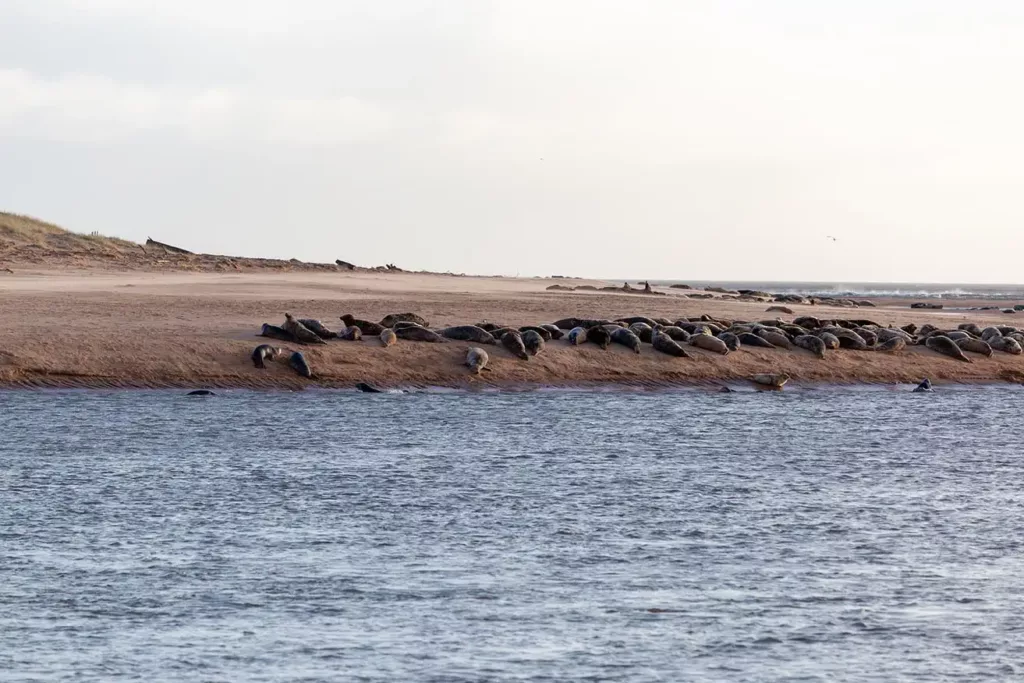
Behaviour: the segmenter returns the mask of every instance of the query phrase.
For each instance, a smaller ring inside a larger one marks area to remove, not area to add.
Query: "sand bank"
[[[571,347],[565,342],[550,342],[543,354],[524,363],[497,347],[489,347],[493,372],[472,379],[462,364],[468,343],[428,344],[402,341],[386,350],[373,339],[361,343],[336,341],[324,346],[278,345],[304,351],[318,377],[315,381],[302,379],[281,363],[256,371],[248,357],[254,345],[269,341],[257,336],[263,321],[279,325],[286,311],[339,327],[341,313],[377,321],[388,313],[411,311],[426,317],[435,326],[491,321],[509,325],[537,324],[567,317],[694,316],[706,313],[722,318],[756,320],[777,317],[765,312],[768,304],[715,299],[688,299],[676,290],[663,297],[619,293],[546,291],[551,280],[460,277],[398,273],[245,272],[231,273],[18,270],[13,274],[0,274],[0,387],[232,387],[297,389],[309,386],[348,387],[361,380],[387,386],[561,386],[615,383],[643,386],[740,381],[757,372],[788,373],[794,382],[905,383],[928,377],[937,382],[1024,382],[1024,357],[997,353],[991,360],[977,355],[970,365],[915,347],[897,355],[841,350],[821,360],[802,350],[745,349],[723,357],[693,349],[694,359],[669,358],[645,345],[641,356],[616,346],[604,351],[594,346]],[[881,324],[931,323],[950,328],[962,322],[1024,324],[1024,317],[992,312],[910,310],[908,301],[878,301],[878,308],[832,309],[823,306],[789,305],[799,315],[869,318]],[[587,281],[565,280],[570,286]]]

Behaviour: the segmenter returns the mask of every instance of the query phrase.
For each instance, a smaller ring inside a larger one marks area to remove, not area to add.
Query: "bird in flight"
[[[826,236],[826,237],[834,242],[838,241],[837,240],[837,238],[829,235],[830,236]]]

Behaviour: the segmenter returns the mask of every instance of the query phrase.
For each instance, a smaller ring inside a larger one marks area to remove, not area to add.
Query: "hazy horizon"
[[[9,0],[0,7],[0,207],[72,229],[144,241],[148,236],[201,252],[376,265],[477,274],[613,277],[629,272],[650,280],[926,283],[1012,283],[1016,277],[1015,236],[1024,219],[1014,167],[1024,151],[1024,98],[1018,85],[1024,47],[1024,6],[1001,0],[966,5],[948,0],[870,1],[842,7],[808,0],[620,3],[576,0],[506,3],[483,0],[289,3],[132,0]]]

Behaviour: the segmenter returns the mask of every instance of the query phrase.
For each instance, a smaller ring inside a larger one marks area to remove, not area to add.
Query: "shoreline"
[[[385,349],[373,337],[362,342],[330,341],[326,345],[304,346],[257,336],[263,323],[280,324],[285,312],[321,320],[337,331],[342,313],[376,321],[391,313],[410,311],[425,316],[433,327],[489,321],[517,326],[549,322],[571,316],[611,319],[634,315],[674,317],[708,315],[720,318],[751,320],[800,316],[868,318],[881,325],[915,323],[954,328],[961,322],[1013,325],[1019,318],[996,311],[911,310],[905,301],[874,300],[874,307],[853,309],[823,305],[788,304],[794,315],[767,312],[767,302],[690,298],[668,290],[661,296],[615,292],[546,291],[549,279],[479,278],[401,273],[129,273],[91,270],[86,273],[53,270],[0,277],[0,388],[232,389],[293,390],[307,388],[350,389],[359,381],[381,386],[504,390],[608,386],[637,389],[743,385],[756,373],[786,374],[795,385],[914,385],[926,377],[938,384],[1024,384],[1024,357],[999,352],[964,363],[915,345],[894,356],[873,351],[831,350],[822,360],[803,350],[743,348],[724,357],[687,346],[693,358],[672,358],[644,344],[640,356],[617,344],[604,351],[591,344],[573,347],[563,340],[548,342],[540,355],[523,362],[499,346],[486,346],[492,371],[472,379],[463,363],[469,342],[428,343],[404,341]],[[253,368],[250,351],[262,342],[304,352],[318,379],[303,379],[281,362],[269,363],[266,371]],[[598,281],[564,279],[566,284]]]

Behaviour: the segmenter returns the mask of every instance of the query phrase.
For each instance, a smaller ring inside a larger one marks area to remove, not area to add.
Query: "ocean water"
[[[687,284],[699,289],[709,286],[723,287],[731,290],[748,289],[776,294],[794,294],[806,296],[845,298],[945,299],[949,300],[984,299],[1024,302],[1024,285],[1018,284],[923,283],[895,283],[873,282],[864,283],[850,282],[769,282],[667,280],[651,282],[658,285]],[[638,282],[633,277],[629,282]]]
[[[190,399],[177,392],[0,392],[0,681],[1005,681],[1024,677],[1024,471],[1020,443],[1023,391],[1012,387],[945,388],[928,396],[903,387],[881,390],[834,388],[722,394],[705,391],[356,394],[347,392],[262,393],[237,391]]]

